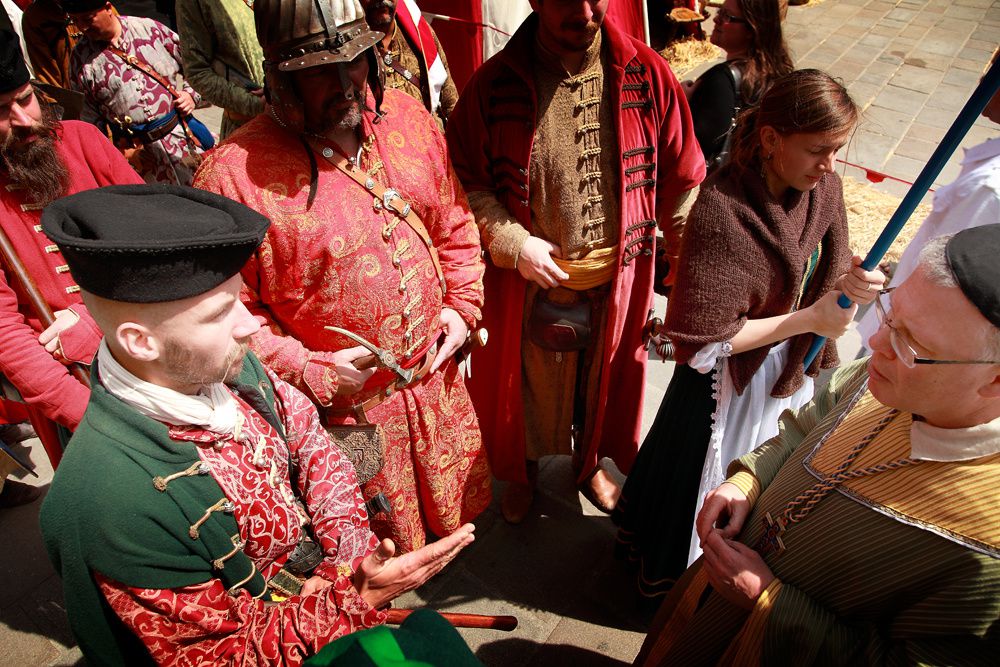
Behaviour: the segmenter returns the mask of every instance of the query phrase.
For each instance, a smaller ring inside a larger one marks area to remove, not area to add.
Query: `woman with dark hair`
[[[735,123],[735,118],[739,110],[757,103],[763,90],[775,79],[792,71],[794,67],[783,36],[781,24],[784,3],[779,0],[726,0],[715,16],[710,41],[725,51],[726,61],[711,68],[694,82],[685,82],[694,124],[695,133],[704,154],[709,172],[721,165],[726,159],[728,139]]]
[[[758,107],[742,112],[733,141],[731,161],[706,180],[688,218],[676,283],[669,301],[664,332],[674,344],[677,365],[662,404],[624,488],[614,518],[619,528],[619,544],[639,566],[639,591],[650,598],[663,594],[700,550],[691,528],[705,493],[722,483],[727,464],[777,433],[777,418],[784,409],[800,407],[812,397],[812,376],[838,363],[834,342],[850,324],[856,308],[842,309],[835,303],[842,290],[856,303],[870,303],[885,280],[881,273],[864,271],[857,256],[852,264],[841,181],[834,171],[834,155],[850,138],[860,113],[844,87],[819,70],[800,70],[778,79],[764,94]],[[828,344],[807,371],[802,366],[814,333],[828,337]]]

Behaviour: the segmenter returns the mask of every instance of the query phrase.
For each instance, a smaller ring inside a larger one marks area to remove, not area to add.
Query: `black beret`
[[[963,230],[955,234],[946,244],[946,253],[949,265],[963,293],[994,326],[1000,327],[1000,224],[988,224]]]
[[[6,93],[20,88],[29,81],[30,75],[26,65],[17,34],[9,30],[0,29],[0,93]]]
[[[481,667],[482,663],[477,659],[454,627],[437,612],[426,608],[415,611],[406,618],[398,629],[391,629],[386,626],[379,626],[344,636],[328,644],[304,664],[313,667],[389,667],[412,662],[440,667]]]
[[[84,13],[93,11],[102,8],[107,4],[108,0],[59,0],[59,3],[65,12],[69,14]]]
[[[44,209],[41,219],[43,230],[60,248],[74,278],[83,290],[111,300],[138,303],[152,303],[178,300],[207,292],[237,274],[262,241],[269,225],[268,219],[248,207],[221,196],[186,186],[164,185],[123,185],[93,189],[58,199]]]

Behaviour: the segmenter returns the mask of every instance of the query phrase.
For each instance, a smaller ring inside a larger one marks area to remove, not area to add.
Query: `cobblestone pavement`
[[[631,662],[642,641],[643,620],[634,609],[632,578],[613,557],[614,531],[610,521],[575,492],[567,459],[557,457],[542,462],[540,492],[532,515],[521,526],[508,526],[499,516],[497,502],[477,521],[477,541],[434,581],[405,597],[400,606],[428,605],[440,610],[517,615],[521,626],[511,634],[480,630],[463,630],[463,635],[486,665],[613,665]],[[912,182],[973,89],[1000,40],[1000,0],[826,0],[815,5],[789,8],[786,31],[798,66],[822,68],[842,78],[865,111],[865,121],[845,153],[845,160]],[[0,667],[75,664],[81,659],[66,625],[59,584],[41,545],[36,505],[0,512],[0,541],[6,551],[0,570]],[[671,375],[672,364],[651,363],[644,408],[644,423],[649,426]],[[980,118],[962,144],[968,147],[998,133]],[[31,452],[39,467],[38,485],[47,485],[52,476],[37,446]],[[938,177],[938,184],[950,182],[958,173],[961,150]],[[859,345],[855,335],[841,338],[842,357],[852,358]],[[901,196],[907,185],[887,180],[877,187]],[[219,110],[208,110],[204,118],[217,127]],[[844,172],[861,179],[863,172],[847,167]]]

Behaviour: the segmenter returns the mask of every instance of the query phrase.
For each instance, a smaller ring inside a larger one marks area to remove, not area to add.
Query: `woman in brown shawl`
[[[705,492],[722,483],[725,465],[777,433],[777,419],[783,409],[800,407],[812,397],[812,376],[839,363],[833,341],[847,330],[856,308],[842,309],[835,303],[842,290],[856,303],[870,303],[884,282],[883,274],[861,270],[858,256],[852,262],[840,179],[834,171],[834,157],[853,132],[860,113],[844,87],[819,70],[799,70],[778,79],[764,95],[758,108],[742,113],[732,147],[731,162],[707,179],[688,218],[677,279],[667,310],[665,332],[674,345],[677,366],[654,423],[640,451],[614,515],[619,530],[619,545],[630,559],[639,563],[639,592],[650,598],[664,594],[700,550],[691,527]],[[830,340],[807,371],[802,366],[814,333]]]

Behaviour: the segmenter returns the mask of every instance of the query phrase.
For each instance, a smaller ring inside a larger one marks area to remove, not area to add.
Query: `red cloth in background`
[[[477,0],[472,2],[455,0],[417,0],[422,11],[463,19],[463,21],[433,21],[432,26],[445,52],[450,72],[460,94],[474,72],[483,62],[483,28],[478,24],[482,22],[482,2],[488,0]]]
[[[474,72],[483,62],[483,30],[488,30],[480,25],[483,20],[483,4],[490,2],[504,2],[508,0],[416,0],[422,11],[453,17],[462,21],[434,21],[432,26],[446,52],[450,72],[460,94]],[[641,41],[646,42],[643,20],[643,8],[640,2],[612,2],[607,16],[621,30]]]
[[[28,420],[28,412],[26,407],[22,404],[4,399],[0,399],[0,424],[15,424],[24,422]]]

